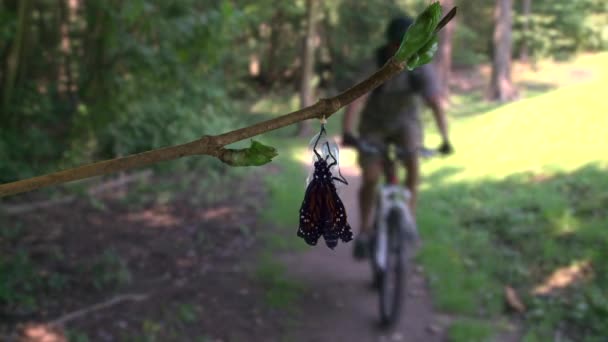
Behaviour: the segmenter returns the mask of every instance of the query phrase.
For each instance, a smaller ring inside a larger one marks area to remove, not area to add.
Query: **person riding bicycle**
[[[448,131],[445,113],[442,107],[438,82],[432,65],[427,64],[411,71],[404,71],[365,96],[346,107],[343,122],[343,145],[356,145],[357,140],[353,134],[354,115],[361,111],[358,130],[360,139],[372,144],[383,144],[392,143],[406,153],[401,158],[407,172],[405,184],[411,194],[409,205],[415,223],[415,213],[419,172],[419,160],[418,151],[422,146],[422,130],[419,117],[421,109],[421,99],[432,111],[442,139],[439,152],[446,154],[453,152],[448,136]],[[383,163],[382,156],[359,151],[358,161],[362,171],[362,185],[359,192],[359,202],[361,217],[360,230],[355,242],[354,251],[355,258],[360,259],[366,257],[370,234],[373,228],[371,214],[375,199],[377,183],[383,171]],[[387,43],[376,50],[376,67],[380,67],[396,52],[407,29],[414,21],[408,17],[398,17],[391,21],[386,30]]]

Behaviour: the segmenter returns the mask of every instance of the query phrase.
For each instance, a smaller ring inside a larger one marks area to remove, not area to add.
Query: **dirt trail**
[[[316,246],[302,253],[284,255],[291,276],[301,282],[309,291],[305,297],[300,311],[305,320],[296,324],[288,338],[297,341],[418,341],[430,342],[445,340],[445,329],[449,322],[449,318],[434,312],[426,281],[419,266],[410,265],[407,280],[407,292],[400,321],[391,330],[383,330],[378,327],[378,304],[376,292],[370,289],[371,276],[368,262],[356,263],[352,257],[352,243],[341,244],[332,252],[321,242]],[[351,185],[342,190],[341,196],[347,209],[349,221],[355,232],[358,231],[359,223],[356,195],[360,182],[359,172],[355,167],[341,168]]]

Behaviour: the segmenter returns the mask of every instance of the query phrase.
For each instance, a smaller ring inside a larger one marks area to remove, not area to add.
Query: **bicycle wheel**
[[[403,236],[403,213],[399,210],[395,209],[390,212],[387,219],[388,233],[388,245],[386,259],[386,268],[380,273],[379,282],[379,298],[380,316],[382,325],[390,325],[394,323],[399,316],[401,308],[405,271]]]
[[[369,258],[371,266],[372,276],[372,283],[371,285],[374,290],[378,290],[380,286],[381,282],[382,274],[383,273],[381,268],[377,261],[376,252],[377,254],[377,242],[378,234],[377,229],[374,229],[374,233],[371,238],[369,242]]]
[[[379,265],[377,256],[378,250],[378,240],[383,238],[379,236],[385,233],[380,233],[378,225],[382,215],[378,210],[381,208],[381,200],[382,199],[378,198],[375,208],[374,216],[374,220],[373,233],[369,241],[368,253],[371,267],[372,275],[372,283],[371,285],[374,290],[378,290],[380,286],[383,271],[381,266]]]

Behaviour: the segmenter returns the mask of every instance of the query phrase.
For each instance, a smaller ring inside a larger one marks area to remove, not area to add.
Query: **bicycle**
[[[370,240],[369,253],[374,285],[379,292],[379,307],[381,324],[385,326],[391,325],[398,319],[401,309],[403,288],[407,272],[407,253],[418,237],[417,231],[411,213],[407,204],[411,195],[408,189],[399,183],[395,168],[395,158],[408,152],[397,149],[394,145],[382,146],[375,145],[358,138],[354,147],[358,150],[363,152],[383,155],[385,163],[385,174],[386,182],[378,186],[378,193],[374,216],[373,233]],[[438,153],[433,150],[422,148],[417,152],[424,157],[432,157]]]

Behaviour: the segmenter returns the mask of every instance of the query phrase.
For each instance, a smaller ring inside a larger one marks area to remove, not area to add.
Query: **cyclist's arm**
[[[431,110],[441,136],[444,143],[449,142],[448,133],[448,126],[446,117],[445,113],[440,96],[436,95],[427,96],[423,96],[423,97],[427,105]]]
[[[438,78],[432,65],[425,65],[416,70],[415,78],[415,85],[419,90],[426,104],[431,110],[444,144],[445,143],[449,143],[448,132],[448,126],[440,90]]]

